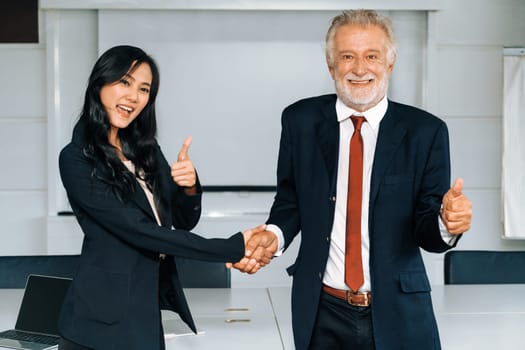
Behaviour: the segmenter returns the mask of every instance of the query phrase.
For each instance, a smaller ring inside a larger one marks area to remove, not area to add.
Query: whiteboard
[[[280,118],[283,108],[299,99],[334,92],[333,83],[325,63],[324,46],[325,34],[332,18],[339,11],[246,11],[100,10],[98,16],[98,32],[99,54],[115,45],[128,44],[141,47],[157,60],[161,76],[161,84],[157,102],[158,131],[159,142],[169,162],[175,160],[181,144],[187,135],[193,135],[193,143],[189,152],[204,186],[275,186],[277,157],[281,126]],[[418,105],[421,101],[422,87],[423,51],[425,44],[426,17],[422,11],[391,12],[391,17],[399,32],[398,62],[388,95],[399,101]],[[395,80],[396,73],[403,79]]]
[[[318,12],[306,13],[251,11],[99,11],[99,54],[114,45],[129,44],[141,47],[155,58],[159,66],[161,83],[157,102],[158,134],[159,142],[169,162],[174,160],[186,135],[193,135],[193,142],[189,154],[196,167],[203,185],[212,186],[275,186],[275,175],[280,134],[280,115],[285,106],[301,98],[333,92],[333,84],[326,67],[324,55],[324,37],[328,22],[334,13]]]

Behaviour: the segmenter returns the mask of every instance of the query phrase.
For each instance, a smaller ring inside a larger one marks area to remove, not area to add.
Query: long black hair
[[[159,87],[159,73],[155,61],[141,49],[136,47],[124,45],[110,48],[99,57],[94,66],[89,78],[83,107],[80,117],[80,121],[84,126],[84,154],[95,164],[104,169],[103,174],[93,172],[93,175],[109,184],[119,199],[123,202],[127,201],[135,190],[137,185],[134,176],[139,176],[144,179],[148,187],[154,194],[156,200],[160,199],[159,178],[156,134],[157,128],[156,123],[155,102]],[[151,68],[152,78],[148,102],[141,112],[126,128],[118,130],[118,136],[121,142],[123,155],[135,164],[136,169],[135,174],[130,173],[118,156],[116,148],[109,143],[110,122],[107,113],[101,101],[100,92],[103,86],[117,82],[127,74],[132,73],[141,63],[145,63]]]

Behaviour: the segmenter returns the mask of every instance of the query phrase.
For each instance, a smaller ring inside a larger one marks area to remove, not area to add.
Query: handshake
[[[239,262],[233,263],[226,263],[226,267],[230,268],[234,268],[242,272],[253,274],[257,272],[261,268],[269,264],[272,258],[276,252],[278,247],[278,239],[274,233],[266,230],[266,225],[263,224],[254,228],[243,231],[243,234],[245,246],[245,255]]]

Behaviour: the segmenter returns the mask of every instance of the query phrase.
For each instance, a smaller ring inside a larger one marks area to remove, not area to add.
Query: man
[[[247,248],[256,254],[262,250],[279,253],[287,248],[297,234],[301,231],[301,244],[297,260],[287,271],[293,277],[292,298],[292,314],[295,345],[298,350],[313,349],[404,349],[423,350],[440,349],[440,341],[431,302],[429,282],[419,248],[432,252],[443,252],[455,246],[461,234],[470,228],[471,203],[462,193],[463,181],[459,178],[450,189],[450,170],[448,132],[444,122],[427,112],[388,100],[386,96],[389,80],[396,59],[395,42],[390,21],[371,10],[345,11],[334,18],[326,38],[326,57],[329,71],[334,81],[337,94],[304,99],[287,107],[282,114],[282,129],[277,174],[277,191],[267,224],[267,231],[254,235]],[[255,259],[246,258],[233,266],[243,271],[253,273],[260,268]]]

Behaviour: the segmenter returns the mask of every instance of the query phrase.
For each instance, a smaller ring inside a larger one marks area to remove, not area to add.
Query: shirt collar
[[[355,114],[364,116],[368,124],[377,132],[380,122],[386,113],[388,106],[388,100],[386,94],[379,103],[373,107],[363,112],[359,112],[347,106],[338,98],[336,102],[336,108],[337,118],[339,122],[341,122],[346,119]]]

